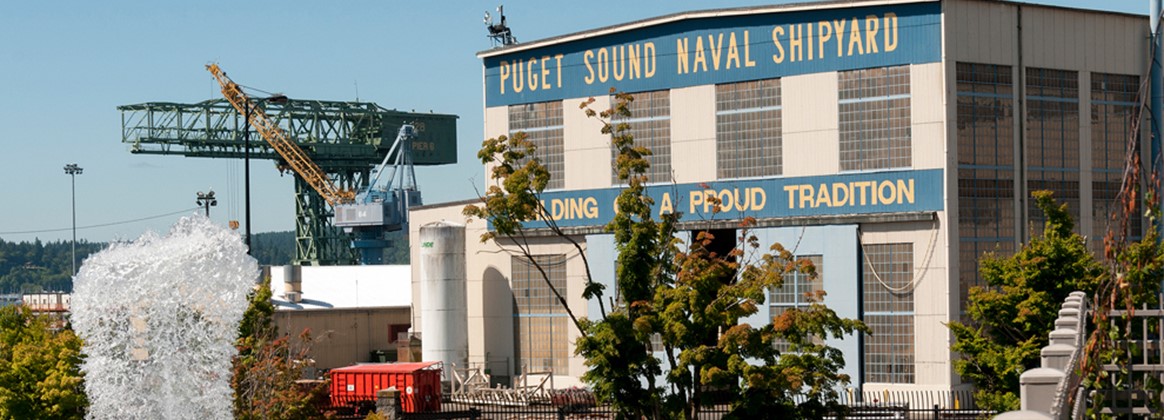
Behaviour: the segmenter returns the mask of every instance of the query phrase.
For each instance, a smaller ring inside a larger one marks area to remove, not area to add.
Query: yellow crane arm
[[[343,203],[354,202],[354,192],[338,188],[318,165],[295,143],[287,138],[283,131],[266,115],[263,109],[254,106],[255,102],[243,92],[240,86],[231,80],[217,64],[210,64],[206,67],[214,76],[220,85],[222,94],[241,115],[249,115],[249,123],[286,162],[290,167],[332,206]],[[250,107],[250,112],[245,111]]]

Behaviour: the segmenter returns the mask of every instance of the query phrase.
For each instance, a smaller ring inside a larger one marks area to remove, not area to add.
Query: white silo
[[[451,370],[455,366],[461,368],[466,367],[468,355],[468,334],[466,300],[465,233],[464,225],[441,221],[422,226],[419,230],[421,293],[421,321],[422,357],[424,361],[440,361],[444,363],[446,381],[452,379]]]

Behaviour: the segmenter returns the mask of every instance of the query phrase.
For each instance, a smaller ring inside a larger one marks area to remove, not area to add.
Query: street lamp
[[[197,192],[196,204],[201,207],[205,207],[205,214],[208,219],[210,216],[210,206],[217,206],[217,201],[215,197],[215,193],[211,189],[206,195],[201,192]]]
[[[248,104],[244,110],[244,168],[245,190],[245,212],[246,236],[245,240],[248,255],[252,254],[251,246],[252,244],[251,221],[250,172],[250,152],[251,148],[250,139],[250,118],[252,109],[266,102],[279,103],[284,103],[288,102],[288,98],[284,95],[280,94],[276,94],[269,97],[257,99],[252,102],[245,102]]]
[[[76,215],[75,196],[75,176],[82,174],[83,169],[74,163],[65,165],[64,169],[65,173],[71,177],[72,191],[72,261],[72,274],[75,275],[77,271],[76,268],[76,220],[75,213]]]

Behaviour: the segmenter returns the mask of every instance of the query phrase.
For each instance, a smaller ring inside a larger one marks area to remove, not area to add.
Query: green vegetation
[[[69,328],[60,328],[62,321],[42,316],[34,316],[19,306],[0,307],[0,418],[11,419],[82,419],[88,403],[83,387],[83,378],[79,367],[82,357],[80,352],[81,341]]]
[[[574,351],[585,358],[588,372],[582,377],[602,400],[611,404],[621,418],[697,418],[702,406],[712,401],[730,404],[735,418],[815,418],[836,407],[837,390],[850,379],[837,371],[845,365],[840,351],[823,344],[823,339],[868,331],[860,321],[841,318],[819,302],[824,293],[811,297],[815,302],[807,309],[791,310],[756,328],[740,320],[756,313],[767,297],[766,289],[781,286],[785,274],[795,270],[814,276],[814,268],[777,244],[763,247],[748,231],[751,220],[745,220],[739,227],[743,234],[735,238],[735,229],[714,231],[697,229],[686,244],[676,239],[677,213],[654,218],[645,188],[649,149],[635,145],[626,122],[632,96],[618,93],[611,109],[597,112],[589,108],[594,99],[580,105],[588,116],[600,120],[618,153],[615,170],[627,185],[616,200],[618,213],[605,230],[613,234],[618,251],[613,296],[605,297],[605,287],[591,278],[585,252],[575,239],[557,226],[539,200],[551,176],[537,157],[536,148],[523,133],[486,140],[477,156],[491,169],[492,185],[479,205],[466,206],[464,214],[490,221],[494,230],[483,235],[482,241],[495,240],[516,247],[515,253],[538,265],[522,223],[537,221],[559,238],[570,241],[588,268],[583,298],[599,302],[600,319],[576,318],[539,265],[542,277],[581,333]],[[661,348],[652,343],[652,337],[659,337]],[[655,358],[653,352],[664,354],[665,360]],[[787,345],[782,353],[775,344]],[[605,299],[612,305],[608,312]]]
[[[31,242],[8,242],[0,239],[0,293],[33,293],[51,291],[72,292],[71,269],[72,241],[43,242],[38,239]],[[79,240],[76,247],[77,263],[78,268],[87,256],[104,248],[106,243],[96,243]]]
[[[239,326],[239,337],[236,343],[239,353],[234,362],[231,384],[234,391],[234,408],[236,419],[301,419],[321,417],[319,400],[326,397],[326,389],[322,383],[297,384],[303,368],[310,367],[307,356],[311,340],[307,330],[297,337],[280,336],[273,322],[274,307],[271,302],[271,291],[265,281],[250,295],[250,304]]]
[[[1040,366],[1040,350],[1047,344],[1061,305],[1072,291],[1082,291],[1093,297],[1105,273],[1103,266],[1088,251],[1084,238],[1072,231],[1074,224],[1067,210],[1067,204],[1056,204],[1048,191],[1040,191],[1032,194],[1047,219],[1042,236],[1034,238],[1011,257],[1001,258],[988,255],[981,260],[981,273],[987,287],[972,287],[966,309],[970,322],[950,322],[955,341],[952,348],[963,356],[954,362],[956,372],[976,385],[976,400],[980,406],[997,411],[1019,410],[1019,377],[1026,370]]]

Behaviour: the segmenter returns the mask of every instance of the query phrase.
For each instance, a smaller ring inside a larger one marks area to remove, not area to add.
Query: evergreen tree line
[[[72,251],[72,241],[65,240],[46,242],[39,240],[17,242],[0,239],[0,294],[51,292],[72,292],[71,272],[74,266],[71,261]],[[289,265],[295,256],[295,235],[293,231],[256,233],[252,242],[254,256],[261,265]],[[409,264],[409,251],[407,237],[402,231],[387,234],[393,246],[386,250],[385,264]],[[76,245],[77,269],[88,256],[105,248],[109,244],[105,242],[91,242],[80,238]]]

